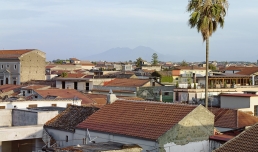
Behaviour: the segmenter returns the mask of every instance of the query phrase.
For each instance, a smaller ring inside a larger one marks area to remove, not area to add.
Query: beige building
[[[19,84],[32,80],[45,80],[45,68],[46,60],[45,53],[39,50],[35,49],[25,49],[21,50],[0,50],[0,85],[9,84]]]

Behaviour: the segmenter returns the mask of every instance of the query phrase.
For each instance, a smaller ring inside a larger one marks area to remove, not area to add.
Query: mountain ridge
[[[159,62],[160,61],[171,61],[175,59],[175,56],[169,55],[165,55],[158,52],[149,47],[143,46],[138,46],[135,48],[131,49],[127,47],[120,47],[112,48],[108,50],[101,53],[96,54],[85,57],[87,60],[94,61],[110,61],[114,62],[123,61],[127,61],[131,60],[134,61],[138,58],[140,57],[144,60],[149,61],[151,61],[153,53],[157,53]]]

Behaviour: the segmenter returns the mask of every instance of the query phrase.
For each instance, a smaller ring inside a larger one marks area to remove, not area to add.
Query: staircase
[[[43,134],[42,139],[45,144],[46,145],[42,147],[42,149],[45,148],[57,148],[57,144],[54,138],[49,135],[49,134],[44,128],[43,130]]]

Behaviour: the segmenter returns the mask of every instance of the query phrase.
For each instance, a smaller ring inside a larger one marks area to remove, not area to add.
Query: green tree
[[[188,66],[188,63],[184,60],[183,60],[180,65],[181,66]]]
[[[61,77],[67,77],[68,74],[66,72],[62,72],[64,73],[61,73]]]
[[[209,64],[209,69],[213,71],[216,71],[217,69],[217,67],[213,64]]]
[[[140,67],[141,65],[142,60],[143,61],[141,57],[137,58],[135,63],[136,65],[136,67]]]
[[[206,41],[206,64],[205,91],[205,105],[207,109],[208,103],[208,79],[209,49],[209,37],[213,35],[211,34],[216,31],[218,24],[222,28],[223,28],[224,22],[224,18],[226,14],[226,11],[228,7],[228,1],[226,0],[189,0],[188,6],[187,7],[187,11],[190,12],[189,26],[192,28],[196,27],[198,32],[201,32],[203,40],[204,41]]]
[[[158,57],[157,53],[153,53],[152,58],[152,65],[158,65]]]

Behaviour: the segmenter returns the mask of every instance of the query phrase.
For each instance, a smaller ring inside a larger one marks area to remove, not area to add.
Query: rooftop
[[[111,86],[126,87],[140,87],[144,85],[149,82],[151,81],[148,79],[119,79],[117,78],[115,79],[105,83],[104,86]]]
[[[72,89],[47,89],[45,90],[33,90],[36,92],[41,96],[44,98],[45,98],[49,96],[56,96],[57,98],[66,99],[71,98],[69,99],[74,99],[75,97],[82,100],[81,104],[91,104],[94,102],[86,96],[80,92],[76,90]]]
[[[160,102],[140,101],[117,100],[113,103],[109,105],[104,106],[99,110],[77,126],[77,128],[82,129],[87,129],[96,131],[105,132],[124,135],[147,139],[152,140],[156,140],[163,134],[171,128],[181,120],[194,109],[196,108],[196,106],[188,105],[176,104],[164,103]]]
[[[134,151],[133,148],[142,149],[140,150],[137,151],[141,151],[143,149],[140,146],[135,144],[126,144],[114,142],[104,142],[102,143],[96,143],[84,145],[75,146],[65,147],[67,148],[62,148],[60,152],[98,152],[115,151],[119,150],[119,151],[124,149],[126,151],[130,151],[130,150]]]
[[[98,110],[98,108],[92,107],[87,107],[71,105],[64,111],[52,119],[45,123],[45,127],[50,127],[56,129],[66,130],[69,131],[74,131],[74,130],[76,126],[77,125],[83,121],[88,117]]]
[[[256,123],[258,123],[258,117],[253,116],[240,110],[229,109],[219,108],[209,108],[210,111],[215,115],[214,124],[215,127],[230,128],[235,129],[242,128],[247,126],[251,126]]]
[[[249,97],[258,96],[258,95],[254,94],[248,94],[234,93],[231,94],[221,93],[220,96],[224,96],[237,97]]]
[[[0,50],[0,58],[15,58],[13,59],[18,58],[22,55],[26,53],[35,50],[33,49],[20,49],[18,50]]]
[[[10,84],[6,84],[4,85],[0,85],[0,93],[6,92],[17,89],[21,88],[23,86]]]
[[[241,133],[236,137],[230,140],[224,144],[219,148],[213,151],[214,152],[257,152],[258,146],[257,141],[258,143],[258,123],[256,123],[256,124]]]

